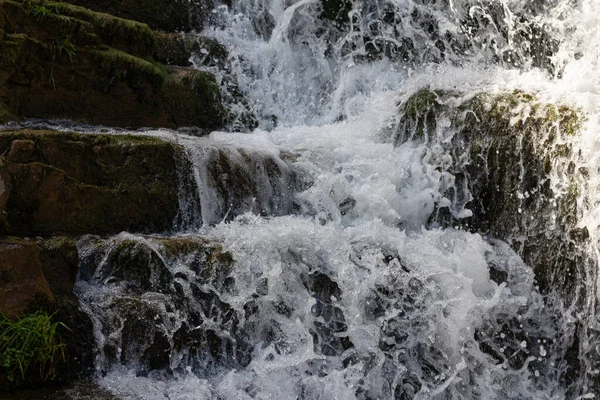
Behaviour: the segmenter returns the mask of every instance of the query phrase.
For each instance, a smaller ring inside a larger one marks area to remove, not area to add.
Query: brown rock
[[[10,318],[16,318],[30,306],[32,302],[42,299],[54,302],[54,297],[45,278],[39,258],[39,249],[35,241],[23,240],[17,240],[8,238],[0,240],[0,310]]]
[[[72,296],[78,269],[78,254],[75,241],[67,237],[56,237],[51,239],[39,241],[38,245],[40,248],[40,260],[43,272],[52,292],[57,299],[60,298]]]
[[[35,16],[36,11],[30,3],[5,0],[0,3],[0,14],[6,19],[4,39],[0,42],[0,123],[5,123],[17,117],[52,118],[65,118],[93,124],[128,127],[165,127],[196,126],[212,130],[222,128],[225,114],[219,89],[214,76],[208,73],[200,86],[197,79],[187,85],[174,84],[166,67],[152,59],[156,46],[156,37],[147,25],[64,3],[43,2],[36,6],[46,10],[42,16]],[[191,105],[183,110],[172,101],[174,95],[186,98]],[[187,94],[192,91],[200,92],[201,96],[191,97]],[[182,89],[181,95],[173,92]]]
[[[27,163],[32,157],[34,153],[35,149],[35,145],[33,141],[29,140],[14,140],[11,145],[10,150],[8,154],[8,160],[15,163]]]
[[[0,132],[0,153],[12,148],[16,141],[29,141],[35,144],[36,151],[28,163],[12,163],[7,166],[11,176],[12,189],[5,208],[8,213],[11,233],[21,235],[45,235],[59,233],[117,233],[124,230],[135,232],[159,232],[171,229],[179,208],[178,198],[179,186],[176,161],[181,150],[177,145],[156,138],[139,136],[95,135],[77,134],[64,132],[23,130]]]
[[[4,158],[0,156],[0,235],[5,228],[6,220],[6,216],[5,207],[10,195],[12,187],[9,173],[5,163]]]

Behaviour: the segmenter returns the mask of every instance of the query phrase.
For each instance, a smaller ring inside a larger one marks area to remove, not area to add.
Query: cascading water
[[[233,79],[261,126],[251,134],[214,132],[207,138],[194,138],[163,131],[153,133],[183,145],[192,167],[181,200],[182,215],[172,236],[139,236],[124,233],[112,238],[87,237],[80,241],[81,271],[76,290],[96,329],[98,382],[121,398],[160,399],[543,399],[592,398],[600,394],[597,305],[598,175],[598,56],[600,3],[593,1],[474,1],[470,0],[264,1],[235,0],[228,6],[217,6],[204,32],[227,46],[229,53],[226,81]],[[504,110],[517,157],[504,159],[516,164],[500,167],[537,191],[514,189],[514,216],[500,228],[471,233],[477,183],[469,164],[491,173],[491,163],[475,164],[484,152],[499,151],[496,137],[478,147],[461,129],[470,124],[485,126],[471,103],[481,93],[495,95],[534,93],[537,102],[566,104],[588,118],[579,122],[580,136],[570,135],[565,120],[545,122],[552,110],[539,111],[527,97],[506,109],[483,101],[483,111]],[[536,261],[535,243],[526,243],[531,232],[567,245],[565,260],[573,261],[573,268],[536,277],[519,255]],[[432,96],[413,110],[414,94],[426,86]],[[540,159],[540,172],[524,171],[537,163],[526,158],[529,146]],[[575,232],[586,232],[581,242],[573,239]],[[493,235],[503,233],[513,248]]]

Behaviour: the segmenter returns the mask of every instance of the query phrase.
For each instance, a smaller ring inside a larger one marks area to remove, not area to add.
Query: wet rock
[[[203,215],[204,223],[215,224],[225,220],[230,220],[239,215],[249,212],[261,215],[285,215],[291,211],[293,199],[293,190],[295,183],[295,175],[288,165],[284,163],[276,156],[248,149],[239,149],[223,146],[209,145],[203,149],[201,162],[206,165],[206,174],[203,178],[206,186],[214,189],[214,194],[207,191],[207,198],[204,203],[209,205],[211,212]]]
[[[111,238],[85,237],[78,243],[83,255],[81,262],[81,279],[97,288],[91,293],[86,292],[87,284],[78,289],[80,297],[97,316],[105,340],[100,351],[106,362],[99,367],[104,368],[113,363],[119,363],[136,369],[137,373],[144,375],[154,370],[182,371],[190,365],[195,372],[208,366],[236,366],[249,364],[251,350],[245,340],[240,324],[239,312],[220,298],[231,284],[230,274],[234,259],[217,244],[201,237],[190,236],[174,237],[121,235]],[[110,296],[93,294],[106,289]]]
[[[512,243],[517,251],[534,270],[542,291],[560,290],[564,296],[569,296],[569,283],[560,280],[581,256],[573,252],[576,239],[586,240],[584,235],[578,235],[577,222],[578,218],[577,197],[586,184],[586,175],[570,167],[577,160],[567,137],[579,134],[582,118],[578,111],[565,106],[541,103],[532,95],[518,91],[493,95],[482,93],[467,101],[459,100],[459,95],[423,89],[406,101],[395,138],[398,144],[410,139],[438,143],[452,156],[452,164],[441,167],[443,171],[453,175],[455,180],[454,185],[448,188],[445,197],[452,200],[452,206],[438,208],[431,220],[444,225],[460,225],[472,230],[487,233]],[[444,139],[438,136],[438,120],[446,117],[459,131],[450,138]],[[555,170],[564,181],[553,185],[550,179]],[[463,206],[474,212],[472,217],[459,216]],[[557,215],[553,222],[548,215]],[[455,106],[447,105],[454,101]]]
[[[29,162],[32,157],[35,150],[35,143],[30,140],[15,140],[11,143],[11,147],[7,158],[10,162],[17,163],[25,163]]]
[[[192,63],[199,66],[216,67],[223,69],[227,60],[227,51],[225,47],[213,39],[210,38],[200,37],[195,34],[155,32],[157,43],[154,58],[163,64],[181,66],[190,66]]]
[[[9,232],[25,235],[40,234],[51,234],[57,232],[84,233],[107,233],[125,231],[163,231],[171,229],[178,210],[178,196],[176,156],[180,149],[175,145],[155,138],[107,135],[90,135],[48,131],[23,131],[5,131],[0,134],[0,152],[4,152],[13,147],[15,141],[27,141],[35,143],[35,151],[26,163],[7,163],[12,189],[5,208],[10,226]]]
[[[179,126],[194,125],[205,128],[212,129],[222,125],[225,115],[221,102],[221,96],[219,87],[213,74],[203,71],[182,68],[170,67],[169,74],[164,91],[165,100],[169,106],[170,111],[169,117],[174,126]],[[194,121],[190,120],[189,116],[194,116]]]
[[[579,277],[595,267],[588,265],[595,262],[587,257],[583,250],[589,240],[588,230],[578,227],[581,211],[578,204],[582,197],[585,205],[588,176],[585,169],[575,168],[581,157],[576,153],[569,137],[579,134],[583,118],[579,111],[563,105],[547,104],[540,101],[533,95],[519,91],[494,94],[481,93],[467,100],[462,99],[461,95],[424,89],[404,103],[403,110],[395,137],[398,143],[408,140],[423,141],[437,145],[449,155],[449,163],[437,166],[440,173],[451,175],[453,184],[448,186],[443,194],[453,204],[438,207],[430,219],[432,225],[458,226],[505,240],[534,270],[537,286],[541,293],[557,295],[565,308],[578,308],[581,295]],[[498,283],[506,280],[506,273],[491,266],[490,277]],[[580,368],[578,360],[569,359],[568,371],[571,376]],[[453,131],[441,128],[439,124],[441,120],[453,127]],[[486,348],[489,354],[500,354],[497,349]],[[525,352],[521,352],[516,365],[525,359]],[[472,215],[461,213],[464,208],[470,209]],[[513,325],[506,332],[516,332]],[[578,321],[571,331],[577,331]],[[579,335],[586,328],[579,327]]]

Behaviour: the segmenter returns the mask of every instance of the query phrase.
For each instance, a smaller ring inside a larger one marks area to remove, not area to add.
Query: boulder
[[[176,145],[153,137],[114,135],[94,135],[38,130],[0,131],[0,154],[30,142],[35,144],[35,150],[25,158],[20,157],[14,162],[7,161],[6,169],[9,173],[12,189],[5,206],[11,234],[30,235],[47,235],[59,232],[76,234],[87,233],[114,233],[126,230],[134,232],[153,232],[171,230],[178,211],[178,190],[177,159],[182,150]]]
[[[153,29],[169,32],[182,31],[200,30],[207,15],[212,8],[212,2],[209,0],[194,0],[190,1],[184,0],[69,0],[65,2],[85,7],[95,11],[111,14],[119,17],[143,22],[149,25]]]
[[[65,3],[41,2],[25,2],[6,0],[0,6],[0,13],[4,17],[3,38],[0,42],[0,51],[3,55],[0,65],[0,122],[7,122],[15,117],[65,118],[93,124],[132,127],[162,127],[197,126],[211,130],[220,128],[224,122],[224,113],[219,88],[216,84],[188,87],[169,76],[169,70],[152,58],[156,50],[156,37],[146,24],[126,20]],[[182,90],[181,97],[192,91],[202,94],[197,98],[187,96],[190,106],[182,110],[179,104],[172,104],[173,95],[178,96],[177,90]],[[205,81],[216,82],[213,76],[205,72]]]
[[[585,187],[587,172],[575,166],[577,160],[568,137],[579,134],[582,118],[579,111],[563,105],[545,104],[532,95],[518,91],[497,94],[481,93],[465,101],[460,94],[423,89],[407,99],[401,106],[401,117],[395,135],[396,144],[411,140],[439,143],[452,158],[451,164],[442,166],[441,170],[452,175],[454,180],[444,193],[452,202],[451,206],[440,206],[431,221],[453,226],[460,225],[470,230],[487,233],[511,243],[515,249],[534,270],[542,293],[557,289],[568,299],[572,295],[573,283],[567,279],[580,256],[573,246],[587,239],[586,231],[578,227],[577,197]],[[449,119],[457,131],[449,136],[446,130],[437,128],[441,118]],[[466,218],[462,211],[465,207],[472,211],[472,216]]]
[[[0,235],[8,229],[7,222],[7,215],[5,211],[5,207],[10,195],[12,187],[10,176],[4,158],[0,156]]]
[[[400,104],[401,113],[395,135],[396,144],[409,140],[429,142],[430,146],[444,151],[444,156],[437,155],[431,159],[446,160],[436,166],[447,184],[442,183],[441,191],[446,200],[440,204],[430,220],[433,225],[457,226],[504,240],[533,268],[538,289],[543,295],[548,295],[551,303],[560,303],[564,309],[581,310],[581,299],[587,295],[580,279],[590,271],[596,270],[595,261],[584,252],[591,240],[587,228],[580,226],[581,206],[590,203],[586,197],[589,175],[585,167],[577,167],[581,160],[570,138],[579,134],[584,119],[580,111],[564,105],[543,103],[536,96],[518,90],[499,93],[480,93],[474,96],[423,89]],[[572,343],[564,357],[567,365],[564,378],[568,387],[587,368],[578,357],[583,348],[578,344],[594,333],[588,330],[586,321],[574,319],[566,322],[564,333]]]
[[[45,277],[39,257],[39,248],[36,242],[31,240],[22,240],[11,238],[0,239],[0,310],[10,319],[19,317],[36,301],[55,301],[54,296]]]
[[[75,243],[72,239],[65,237],[32,240],[12,237],[0,238],[0,310],[10,319],[16,319],[37,311],[43,310],[53,315],[53,320],[62,322],[68,329],[60,328],[59,333],[65,345],[65,363],[59,364],[56,382],[66,382],[79,377],[89,376],[93,369],[94,356],[92,343],[94,342],[92,321],[79,307],[79,303],[73,292],[77,271],[78,255]],[[30,371],[25,380],[17,382],[7,382],[4,370],[0,368],[0,391],[18,386],[38,385],[42,383],[38,371]]]
[[[213,39],[199,36],[195,34],[155,32],[157,43],[154,58],[158,61],[164,64],[180,66],[191,66],[193,57],[193,64],[211,67],[216,67],[223,69],[227,60],[228,53],[225,47]]]
[[[107,239],[90,236],[81,239],[79,246],[82,250],[79,298],[95,316],[106,339],[99,351],[103,354],[106,364],[97,366],[102,369],[118,363],[134,368],[138,374],[145,374],[153,370],[183,370],[189,366],[195,369],[207,362],[219,364],[234,363],[234,357],[229,358],[224,354],[241,345],[232,337],[240,334],[237,322],[241,317],[229,305],[223,301],[217,291],[226,291],[231,284],[233,259],[219,244],[203,237],[191,236],[176,237],[142,236],[123,233]],[[202,361],[197,353],[209,359]]]

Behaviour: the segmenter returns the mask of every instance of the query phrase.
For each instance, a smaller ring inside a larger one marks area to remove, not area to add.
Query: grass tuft
[[[65,345],[57,332],[60,327],[70,329],[60,322],[51,322],[54,314],[50,315],[42,310],[14,321],[7,318],[5,314],[0,311],[0,365],[6,369],[8,380],[13,381],[24,380],[29,372],[38,374],[43,381],[55,379],[58,365],[65,361]]]

